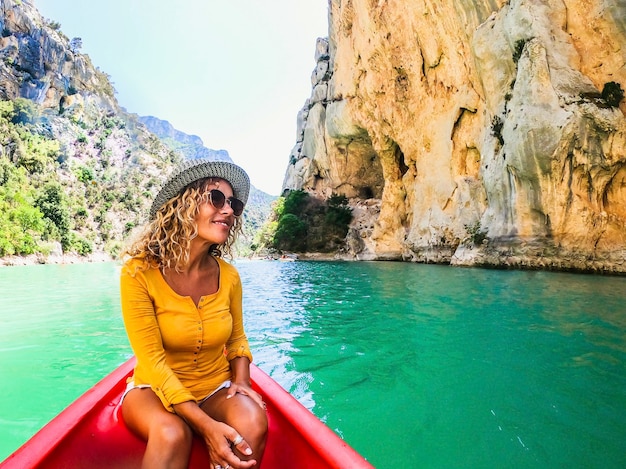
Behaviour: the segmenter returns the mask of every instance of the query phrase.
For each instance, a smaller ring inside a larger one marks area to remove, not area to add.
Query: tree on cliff
[[[275,249],[279,251],[306,252],[332,252],[342,248],[344,244],[349,225],[352,220],[352,211],[348,205],[348,199],[342,195],[333,195],[325,201],[315,197],[302,190],[292,190],[285,197],[281,197],[273,207],[273,213],[268,222],[261,231],[255,243],[256,250],[267,249]]]

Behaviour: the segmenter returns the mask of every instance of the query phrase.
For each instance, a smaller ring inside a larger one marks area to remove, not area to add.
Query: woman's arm
[[[244,329],[243,318],[242,295],[242,288],[240,278],[234,267],[230,266],[231,272],[230,278],[232,283],[229,295],[229,307],[232,320],[232,329],[231,334],[226,344],[227,359],[231,364],[231,371],[236,372],[232,365],[232,361],[239,357],[248,357],[248,366],[252,361],[252,356],[246,334]]]
[[[243,356],[244,357],[237,357],[230,361],[231,368],[233,377],[232,382],[236,384],[239,384],[250,387],[251,386],[250,375],[250,361],[247,357]]]
[[[250,378],[250,360],[246,357],[238,357],[230,361],[230,364],[233,376],[232,383],[227,394],[227,399],[231,398],[237,393],[249,396],[255,402],[262,408],[266,408],[265,404],[262,399],[261,395],[252,389]]]

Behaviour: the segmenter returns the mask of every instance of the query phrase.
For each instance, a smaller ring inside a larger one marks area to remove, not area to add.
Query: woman
[[[242,292],[238,270],[221,258],[222,252],[229,254],[241,226],[241,215],[249,193],[249,178],[242,169],[232,163],[203,160],[189,160],[174,171],[155,198],[150,211],[150,222],[143,233],[125,253],[131,258],[125,262],[121,276],[121,301],[125,326],[137,363],[122,404],[123,418],[128,427],[148,442],[142,463],[145,468],[187,468],[194,433],[199,435],[207,446],[211,461],[211,469],[247,469],[259,465],[264,451],[267,428],[265,406],[260,396],[251,388],[249,368],[252,358],[242,322]]]

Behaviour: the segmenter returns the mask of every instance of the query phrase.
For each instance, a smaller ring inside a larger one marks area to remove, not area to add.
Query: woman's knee
[[[155,420],[152,424],[149,430],[148,439],[148,444],[157,444],[163,449],[178,449],[191,446],[193,438],[193,433],[190,427],[179,417],[175,415],[169,415]]]
[[[163,418],[154,420],[151,424],[148,434],[148,440],[142,463],[142,468],[187,468],[189,461],[193,436],[191,429],[184,421],[176,416],[171,416],[176,418],[174,419]]]
[[[254,446],[257,446],[264,443],[268,429],[268,421],[266,412],[255,403],[252,405],[247,407],[246,410],[239,413],[235,416],[232,425],[235,428],[242,434],[248,443]]]
[[[250,417],[251,422],[251,426],[259,433],[259,435],[264,437],[267,433],[268,429],[268,421],[267,414],[265,409],[255,409],[255,412]]]

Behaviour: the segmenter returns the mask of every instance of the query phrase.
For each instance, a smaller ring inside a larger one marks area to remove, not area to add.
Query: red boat
[[[78,399],[45,426],[21,447],[0,464],[1,469],[60,468],[72,469],[83,468],[88,469],[139,468],[146,444],[128,430],[121,419],[119,402],[125,387],[126,378],[132,373],[135,359],[131,358]],[[293,469],[309,469],[328,468],[345,469],[374,468],[368,462],[258,367],[251,365],[251,376],[255,390],[261,394],[267,406],[269,422],[269,431],[262,469],[288,468]],[[209,465],[208,453],[199,438],[195,438],[189,467],[206,469]]]

